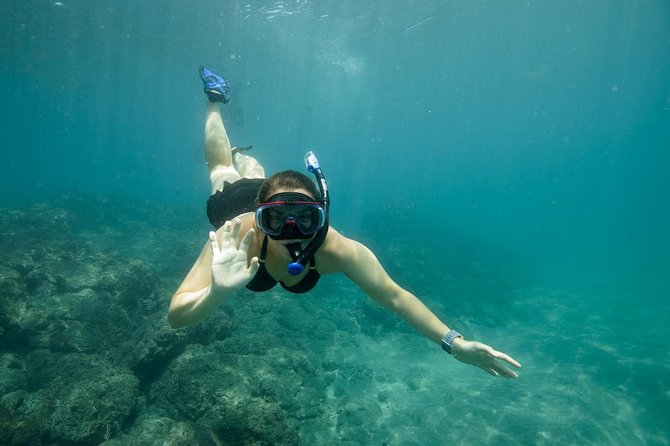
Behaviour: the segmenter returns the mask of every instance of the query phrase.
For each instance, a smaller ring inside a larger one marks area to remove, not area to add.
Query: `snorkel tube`
[[[329,207],[330,201],[328,191],[327,183],[319,163],[313,151],[310,151],[305,154],[304,160],[307,170],[315,175],[320,193],[320,199],[325,215],[325,222],[323,226],[305,248],[301,250],[299,249],[300,245],[296,243],[289,247],[293,262],[289,263],[288,268],[288,273],[295,276],[302,273],[307,263],[320,247],[325,239],[328,231],[329,223]]]

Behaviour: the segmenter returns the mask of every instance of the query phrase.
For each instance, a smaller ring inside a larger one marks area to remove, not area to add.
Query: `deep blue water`
[[[232,85],[232,102],[223,110],[233,145],[255,144],[254,154],[269,171],[301,167],[303,152],[312,149],[318,153],[331,187],[333,226],[371,246],[397,281],[413,290],[452,325],[513,355],[525,365],[518,382],[493,382],[465,367],[433,365],[435,357],[418,336],[398,341],[404,348],[400,360],[424,381],[397,400],[387,416],[410,438],[438,442],[461,438],[470,445],[496,440],[512,444],[556,443],[669,444],[670,360],[667,347],[670,286],[670,42],[670,3],[663,0],[569,1],[242,1],[6,1],[0,15],[0,110],[1,126],[0,207],[14,207],[80,192],[188,208],[205,201],[209,188],[202,152],[204,101],[196,68],[202,63],[225,75]],[[455,295],[443,295],[458,272],[458,260],[481,267],[481,281],[461,286]],[[378,368],[391,367],[385,354],[396,345],[386,338],[383,350],[361,340],[361,349]],[[456,413],[460,421],[441,432],[439,418],[452,419]],[[461,251],[439,253],[441,243]]]

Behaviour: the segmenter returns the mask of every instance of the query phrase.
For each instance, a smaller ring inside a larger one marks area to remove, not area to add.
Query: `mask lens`
[[[315,233],[319,226],[319,208],[312,206],[305,206],[299,209],[296,209],[295,216],[295,220],[298,226],[302,232],[306,234],[310,234]]]
[[[284,235],[297,238],[296,235],[310,236],[319,230],[323,225],[325,221],[325,214],[319,204],[310,202],[311,203],[297,203],[293,204],[277,203],[266,204],[259,207],[257,211],[257,223],[262,231],[272,236],[277,236]]]

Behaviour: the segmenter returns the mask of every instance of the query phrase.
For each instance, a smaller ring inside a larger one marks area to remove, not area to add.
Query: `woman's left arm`
[[[450,330],[434,313],[415,296],[395,283],[386,272],[374,254],[365,245],[335,233],[331,251],[338,260],[339,268],[371,298],[379,304],[395,312],[412,326],[438,345],[442,345],[442,340]],[[451,354],[461,362],[479,367],[491,375],[515,378],[519,376],[504,363],[517,367],[522,367],[519,363],[504,353],[495,350],[489,346],[475,341],[468,341],[458,336],[451,345]]]

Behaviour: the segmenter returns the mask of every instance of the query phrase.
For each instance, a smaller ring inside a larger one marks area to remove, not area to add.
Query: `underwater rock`
[[[127,352],[134,347],[137,340],[147,327],[143,325],[143,321],[156,307],[156,285],[146,285],[154,280],[147,278],[148,274],[143,274],[143,288],[139,286],[139,292],[129,289],[134,285],[131,275],[118,273],[117,278],[118,285],[94,288],[98,285],[94,282],[80,289],[70,288],[65,292],[57,292],[51,285],[40,285],[32,294],[24,293],[2,308],[0,315],[0,325],[5,336],[0,337],[0,344],[17,351],[28,351],[33,349],[46,348],[52,351],[69,352],[89,352],[104,351],[121,361],[127,356]]]
[[[0,356],[0,397],[16,390],[27,388],[26,366],[22,358],[15,354],[11,353],[5,353]]]
[[[141,260],[124,258],[117,252],[110,252],[101,248],[99,234],[78,231],[79,216],[72,211],[40,203],[25,210],[1,210],[0,225],[4,255],[0,261],[0,284],[3,294],[0,304],[0,347],[19,352],[42,348],[63,352],[78,352],[111,351],[116,358],[124,357],[129,343],[143,332],[141,317],[148,317],[158,310],[159,278],[149,263]]]
[[[54,378],[44,393],[44,397],[49,399],[45,406],[51,408],[49,417],[43,420],[45,435],[53,441],[64,443],[99,443],[108,439],[123,427],[138,402],[139,394],[139,381],[128,370],[114,366],[105,359],[93,355],[71,354],[63,357],[54,366],[63,372]]]
[[[194,326],[177,330],[171,329],[163,318],[153,323],[144,333],[143,337],[133,344],[133,348],[128,354],[127,364],[142,381],[151,381],[153,377],[158,376],[173,359],[182,353],[185,347],[190,344],[199,344],[206,345],[219,340],[226,339],[236,328],[234,320],[226,311],[219,311],[204,321]]]
[[[28,381],[26,374],[26,366],[24,362],[18,355],[11,353],[5,353],[0,356],[0,444],[7,445],[40,444],[41,428],[37,417],[18,416],[18,410],[25,400]]]
[[[127,432],[117,437],[101,443],[101,446],[124,446],[128,445],[139,446],[153,446],[157,445],[184,446],[202,445],[213,444],[210,438],[199,438],[192,423],[185,421],[178,421],[165,417],[153,415],[140,417]]]
[[[236,401],[232,399],[224,400],[210,410],[196,422],[201,431],[208,433],[213,445],[227,444],[255,446],[292,445],[297,445],[299,439],[297,430],[289,425],[286,415],[277,405],[264,400],[248,399],[241,401]]]
[[[401,318],[376,304],[365,299],[358,304],[360,311],[356,312],[359,322],[360,330],[368,336],[377,337],[383,336],[384,334],[395,333],[399,331],[404,332],[411,332],[406,323]]]
[[[129,366],[142,381],[148,381],[155,376],[159,375],[170,361],[181,353],[189,341],[188,332],[185,330],[173,330],[162,323],[159,327],[146,331],[144,336],[140,341],[136,343],[131,353],[128,362]]]
[[[226,339],[236,330],[237,326],[231,309],[226,306],[222,306],[220,310],[213,314],[205,320],[187,329],[188,337],[190,343],[199,343],[205,345],[218,341]]]
[[[149,401],[164,411],[170,418],[193,420],[198,435],[212,438],[212,444],[295,444],[298,438],[297,431],[273,394],[267,391],[267,382],[263,385],[258,383],[269,371],[266,356],[244,356],[217,353],[213,346],[192,345],[187,347],[183,354],[176,358],[149,390]]]
[[[24,379],[14,379],[14,387],[22,388],[2,395],[0,407],[0,424],[3,424],[2,444],[41,444],[41,442],[61,444],[98,444],[118,432],[130,417],[139,397],[139,382],[128,370],[114,366],[109,361],[94,355],[73,354],[53,355],[45,350],[31,356],[25,363],[17,364],[25,375]],[[3,365],[17,362],[3,355]]]
[[[20,274],[15,270],[0,264],[0,288],[2,295],[0,299],[0,348],[16,344],[21,338],[21,322],[25,316],[26,308],[25,294],[26,292],[24,283],[21,281]]]
[[[125,262],[115,258],[111,263],[108,258],[104,265],[100,265],[100,270],[95,279],[89,282],[89,286],[95,290],[103,292],[108,295],[111,301],[125,307],[141,310],[146,313],[154,310],[156,306],[159,279],[151,266],[142,260],[134,259]]]
[[[358,445],[371,444],[381,444],[382,442],[372,433],[368,431],[365,427],[375,423],[383,415],[380,407],[375,401],[362,401],[359,403],[347,403],[337,411],[337,432],[343,444],[354,444]]]
[[[164,372],[151,386],[149,393],[149,401],[162,409],[170,418],[197,420],[213,407],[227,394],[241,390],[241,394],[248,394],[246,388],[245,377],[235,365],[225,357],[221,357],[200,345],[189,345],[181,355],[171,362]]]
[[[41,439],[41,425],[38,417],[32,416],[17,416],[16,410],[16,406],[22,403],[25,392],[18,391],[4,396],[0,405],[0,444],[7,446],[14,446],[25,445],[38,446],[42,444]],[[7,399],[12,399],[13,401],[7,408]]]
[[[303,306],[287,300],[280,312],[276,313],[277,321],[283,327],[293,333],[302,333],[306,334],[313,333],[320,328],[319,322],[308,309],[304,308]]]

